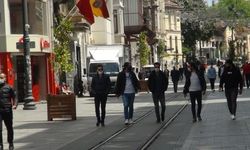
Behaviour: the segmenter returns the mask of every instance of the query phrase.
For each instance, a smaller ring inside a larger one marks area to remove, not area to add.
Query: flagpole
[[[75,11],[71,17],[68,19],[71,19],[73,15],[75,15],[77,11],[77,9],[75,9],[77,7],[75,4],[74,6],[69,12],[63,19],[60,23],[56,28],[57,29],[62,25],[62,21],[63,23],[73,11],[74,9],[76,10]]]
[[[67,18],[76,7],[76,5],[74,5],[74,6],[65,17],[63,21],[66,19],[67,19]],[[76,11],[76,9],[74,13],[75,15]]]

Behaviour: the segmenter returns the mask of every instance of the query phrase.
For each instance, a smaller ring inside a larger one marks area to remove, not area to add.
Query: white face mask
[[[0,84],[1,84],[5,83],[5,79],[0,79]]]

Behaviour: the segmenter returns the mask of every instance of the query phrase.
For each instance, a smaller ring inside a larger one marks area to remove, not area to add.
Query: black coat
[[[222,87],[224,83],[225,85],[225,89],[235,88],[239,88],[238,87],[242,90],[243,86],[243,79],[239,68],[234,66],[231,68],[225,67],[222,75],[220,79],[220,83],[219,87],[223,88]]]
[[[200,83],[202,89],[200,90],[205,91],[206,89],[206,82],[203,71],[198,71],[196,72],[199,79]],[[190,78],[191,76],[191,72],[189,72],[191,71],[187,72],[186,77],[186,81],[184,87],[183,93],[185,94],[189,92],[189,88],[191,84]]]
[[[175,82],[179,81],[180,73],[180,71],[175,69],[176,70],[171,70],[171,77],[173,82]]]
[[[117,79],[115,91],[116,95],[119,96],[123,94],[124,94],[126,83],[126,73],[127,72],[123,71],[119,73]],[[139,82],[134,72],[132,71],[130,72],[129,72],[131,76],[132,83],[136,93],[137,93],[139,88],[140,88]]]
[[[15,96],[15,91],[7,84],[1,84],[0,87],[0,111],[4,111],[7,110],[5,111],[9,110],[8,111],[12,109],[12,104],[11,100],[12,100],[16,101]]]
[[[155,71],[152,71],[150,75],[147,83],[148,83],[149,90],[153,93],[161,93],[166,91],[168,87],[168,81],[165,74],[163,73],[165,72],[159,71],[159,75],[158,77],[159,77],[161,81],[160,84],[157,84],[157,83],[156,79],[157,81],[157,76]]]
[[[98,74],[97,74],[93,77],[91,85],[91,89],[93,94],[108,94],[110,90],[111,86],[111,82],[109,76],[104,74],[103,74],[100,78]]]

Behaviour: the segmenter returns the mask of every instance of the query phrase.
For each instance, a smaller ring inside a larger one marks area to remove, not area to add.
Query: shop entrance
[[[24,80],[25,82],[25,77],[24,62],[24,57],[22,56],[17,56],[16,59],[16,65],[17,81],[17,97],[19,102],[24,102],[25,94],[25,88],[26,88],[25,84]]]

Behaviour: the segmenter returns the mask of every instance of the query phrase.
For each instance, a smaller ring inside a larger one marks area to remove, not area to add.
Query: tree
[[[164,41],[160,39],[158,42],[157,51],[157,55],[159,60],[161,60],[161,59],[164,55],[166,46],[165,45]]]
[[[54,51],[55,55],[54,62],[54,66],[56,71],[59,75],[59,76],[64,72],[66,73],[72,71],[73,67],[71,54],[70,51],[70,43],[71,41],[70,36],[72,32],[72,25],[70,21],[66,19],[59,22],[61,23],[56,27],[55,26],[54,33],[55,40],[54,45]]]
[[[201,0],[194,1],[188,0],[179,0],[183,7],[182,18],[181,26],[182,30],[182,35],[184,39],[183,46],[187,48],[188,49],[192,50],[192,55],[193,59],[195,59],[196,49],[196,45],[197,41],[208,41],[213,35],[214,29],[214,20],[209,20],[205,14],[207,14],[207,9],[205,3]]]
[[[140,65],[143,66],[147,64],[148,64],[149,54],[150,54],[150,50],[147,43],[147,39],[146,32],[141,32],[139,36],[139,45],[138,50],[140,57]]]
[[[229,46],[228,58],[235,59],[235,51],[237,47],[235,45],[235,41],[238,39],[233,39],[234,33],[234,32],[239,35],[241,36],[245,31],[245,27],[249,26],[250,20],[250,2],[247,0],[220,0],[219,3],[212,8],[214,12],[217,12],[219,18],[225,22],[231,29],[232,31],[231,35],[232,37],[232,41],[230,41]],[[243,37],[239,38],[238,36],[239,39],[243,39]]]
[[[229,51],[228,56],[230,60],[231,58],[232,62],[235,58],[235,46],[233,41],[230,41],[229,44]]]

